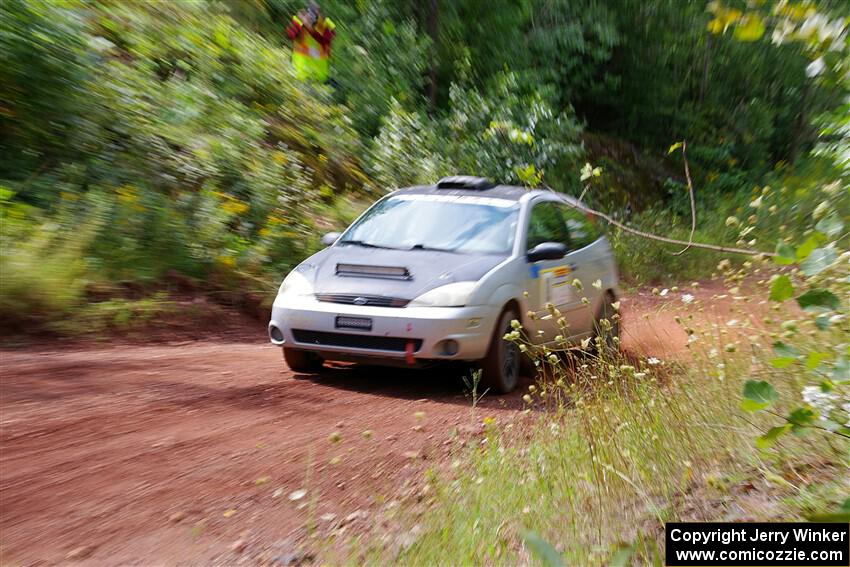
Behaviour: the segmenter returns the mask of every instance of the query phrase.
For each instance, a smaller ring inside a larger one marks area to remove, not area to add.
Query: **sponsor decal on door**
[[[540,282],[540,294],[542,305],[549,303],[556,305],[562,305],[570,301],[573,288],[570,283],[569,276],[573,270],[568,266],[564,265],[539,271]]]

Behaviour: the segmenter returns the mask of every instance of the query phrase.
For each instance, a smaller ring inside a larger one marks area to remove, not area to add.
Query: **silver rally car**
[[[597,320],[612,316],[617,295],[618,275],[611,247],[593,220],[573,206],[577,201],[552,191],[497,185],[483,178],[460,176],[445,178],[434,185],[397,190],[376,202],[342,234],[332,232],[322,239],[328,247],[305,260],[284,279],[274,303],[268,329],[271,342],[282,347],[286,363],[296,372],[318,371],[324,360],[363,362],[371,364],[419,366],[440,361],[469,361],[483,369],[482,379],[491,390],[507,393],[517,386],[522,355],[516,344],[503,338],[517,318],[532,341],[546,343],[561,332],[547,305],[555,305],[568,322],[569,341],[575,343],[598,332]],[[619,332],[616,323],[609,338]],[[576,278],[584,285],[572,285]]]

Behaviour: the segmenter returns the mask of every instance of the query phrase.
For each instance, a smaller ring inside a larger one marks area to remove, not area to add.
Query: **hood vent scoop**
[[[408,269],[404,267],[378,266],[350,264],[337,263],[335,275],[343,277],[355,277],[400,280],[407,281],[413,279]]]

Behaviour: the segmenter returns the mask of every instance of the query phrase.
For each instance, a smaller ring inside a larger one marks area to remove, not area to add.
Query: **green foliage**
[[[395,517],[403,534],[416,524],[416,541],[398,551],[383,544],[395,534],[377,529],[366,554],[356,557],[370,563],[437,564],[450,559],[457,563],[538,564],[661,564],[663,523],[673,521],[738,520],[739,487],[771,486],[758,497],[759,509],[746,511],[750,519],[792,519],[800,517],[800,504],[787,504],[785,499],[801,493],[812,477],[792,483],[780,476],[785,472],[818,466],[820,476],[830,475],[840,495],[847,465],[834,460],[828,443],[781,434],[799,428],[793,422],[768,429],[754,448],[736,408],[736,395],[743,388],[755,405],[776,407],[782,394],[766,381],[744,381],[750,356],[723,356],[724,376],[713,371],[717,355],[696,351],[683,367],[670,360],[646,359],[582,347],[583,353],[567,349],[565,343],[536,344],[517,322],[509,335],[541,370],[522,398],[529,411],[519,415],[482,419],[482,438],[473,442],[459,431],[452,449],[452,468],[429,476],[422,497],[401,506],[404,513]],[[768,459],[762,454],[782,438],[784,455],[805,462],[786,468],[786,461]],[[831,510],[834,496],[807,498],[807,509]],[[799,411],[794,417],[800,424],[811,418]],[[693,501],[713,503],[695,511]]]
[[[811,289],[797,297],[797,302],[800,307],[805,310],[828,311],[837,311],[841,308],[841,303],[838,297],[830,291],[825,289]]]
[[[171,269],[202,277],[236,279],[293,264],[312,247],[311,212],[336,189],[359,188],[366,179],[358,163],[363,149],[342,107],[333,103],[328,93],[307,91],[293,79],[287,50],[238,25],[221,5],[202,2],[171,4],[93,3],[89,4],[15,1],[0,9],[3,105],[0,114],[0,149],[6,158],[0,166],[0,178],[12,196],[5,215],[16,215],[16,224],[3,227],[4,268],[15,266],[3,283],[4,317],[57,318],[82,302],[81,291],[90,281],[155,280]],[[12,205],[35,204],[42,210],[12,211]]]
[[[732,12],[721,3],[707,11],[703,2],[625,0],[615,3],[540,0],[434,3],[329,0],[321,5],[339,28],[332,55],[332,85],[304,85],[293,79],[285,24],[302,5],[299,1],[130,3],[81,0],[62,2],[8,0],[0,10],[0,180],[18,220],[4,228],[5,257],[36,267],[43,252],[25,241],[43,226],[61,226],[49,243],[50,254],[62,252],[73,290],[101,281],[155,280],[171,269],[222,285],[267,279],[271,290],[282,272],[317,247],[316,229],[335,221],[339,198],[371,199],[396,186],[428,182],[452,172],[488,175],[499,181],[574,191],[584,156],[582,138],[623,150],[602,153],[607,176],[590,171],[595,192],[586,200],[607,210],[628,204],[644,211],[629,221],[685,239],[689,234],[688,200],[681,181],[657,166],[646,176],[630,175],[626,153],[658,154],[674,140],[687,140],[700,213],[696,239],[725,243],[742,241],[740,229],[722,224],[725,216],[745,217],[754,180],[780,179],[796,170],[788,165],[771,171],[772,160],[793,161],[815,143],[815,124],[826,134],[817,151],[846,170],[846,54],[832,19],[818,20],[810,37],[804,34],[805,13]],[[722,258],[713,254],[671,256],[666,249],[612,232],[612,240],[624,260],[624,272],[639,281],[704,275]],[[838,209],[817,218],[818,237],[784,260],[815,276],[835,258],[827,242],[841,235],[849,219]],[[782,221],[797,227],[810,209],[809,196],[795,194],[804,183],[788,183],[799,208]],[[15,301],[26,285],[4,285],[5,305],[36,309],[31,301]],[[779,223],[766,218],[744,242],[774,234]],[[786,39],[774,43],[774,30],[761,27],[783,19],[790,22]],[[86,301],[79,291],[56,298],[67,309]],[[608,187],[616,176],[624,187]]]
[[[333,17],[345,28],[335,47],[334,59],[335,79],[338,86],[337,98],[344,101],[351,110],[352,123],[356,130],[365,136],[375,136],[388,115],[399,110],[394,104],[398,101],[409,107],[417,107],[422,99],[431,41],[408,17],[403,6],[384,0],[352,3],[352,7]],[[331,14],[332,7],[326,5],[325,10]]]
[[[86,264],[81,254],[81,249],[85,243],[85,237],[78,236],[69,240],[57,238],[55,225],[46,224],[31,233],[32,238],[24,242],[12,242],[4,233],[0,250],[0,318],[7,330],[19,330],[47,320],[63,318],[82,303],[85,286]]]
[[[748,380],[744,386],[743,393],[744,399],[741,404],[743,410],[751,412],[758,411],[768,407],[779,398],[778,394],[773,386],[767,382],[761,381]]]
[[[425,120],[415,112],[405,111],[399,102],[393,99],[389,113],[383,120],[379,135],[373,141],[370,153],[369,172],[376,183],[379,193],[397,187],[430,183],[451,172],[451,166],[438,151],[437,137],[433,131],[425,126]]]
[[[831,249],[816,248],[806,255],[805,259],[800,264],[800,268],[806,276],[815,276],[831,265],[835,260],[837,256],[835,250]]]
[[[582,106],[599,96],[604,96],[619,86],[619,77],[608,70],[607,66],[617,48],[622,47],[622,31],[618,28],[614,12],[620,9],[617,5],[585,0],[581,1],[568,0],[546,1],[531,2],[533,14],[525,39],[527,46],[520,59],[530,63],[524,72],[528,79],[541,83],[552,92],[559,106],[575,105]]]
[[[530,550],[533,556],[543,565],[547,567],[561,567],[565,565],[560,555],[552,545],[534,532],[528,532],[523,535],[524,542]]]
[[[581,129],[569,111],[556,112],[539,93],[520,83],[517,74],[506,73],[497,76],[491,88],[483,92],[475,87],[458,85],[451,89],[451,112],[447,118],[445,135],[447,155],[453,156],[456,169],[461,172],[482,174],[504,182],[521,183],[525,180],[531,183],[544,179],[560,188],[569,184],[581,153],[578,137]]]
[[[0,180],[16,174],[28,174],[43,166],[45,156],[54,159],[70,158],[78,154],[85,137],[76,134],[85,128],[86,95],[77,86],[91,80],[93,63],[86,44],[85,20],[76,2],[58,3],[42,1],[10,0],[0,8],[0,114],[0,153],[4,156],[0,164]]]
[[[782,302],[793,297],[794,289],[790,279],[787,275],[780,275],[772,282],[769,299],[776,302]]]
[[[746,248],[778,253],[772,262],[779,266],[790,266],[802,261],[807,262],[806,269],[816,269],[835,257],[836,251],[827,247],[808,259],[814,250],[827,244],[829,237],[819,231],[810,234],[800,246],[794,247],[784,240],[812,229],[812,222],[825,197],[835,212],[850,206],[847,198],[833,182],[840,171],[825,159],[809,158],[791,166],[778,167],[762,178],[762,184],[742,186],[732,194],[722,196],[714,189],[696,186],[697,226],[693,241]],[[745,262],[746,258],[705,251],[674,255],[675,248],[612,229],[609,234],[624,276],[633,283],[653,283],[699,279],[718,272],[717,266],[722,261],[736,263]],[[671,188],[671,193],[665,204],[655,205],[628,219],[632,225],[652,233],[688,241],[690,229],[690,212],[687,203],[687,190],[678,185]],[[771,293],[789,300],[787,285],[793,282],[788,275],[778,275]],[[842,216],[836,212],[829,215],[819,215],[818,219]],[[588,191],[588,199],[593,197],[593,191]],[[833,239],[841,236],[833,232]]]
[[[830,185],[814,190],[820,201],[799,230],[807,238],[795,247],[787,244],[778,265],[787,266],[792,258],[799,263],[799,270],[777,276],[771,285],[769,298],[786,318],[790,318],[785,302],[793,296],[804,317],[799,321],[786,321],[781,327],[783,340],[774,343],[773,349],[777,357],[769,362],[781,374],[769,376],[774,381],[792,378],[795,389],[804,384],[799,394],[804,404],[794,401],[794,395],[785,401],[785,423],[772,427],[756,441],[761,449],[769,448],[788,432],[803,433],[807,430],[816,428],[850,439],[850,394],[848,368],[847,332],[848,306],[841,298],[850,294],[850,274],[846,261],[838,261],[838,250],[847,250],[847,236],[833,229],[834,225],[843,224],[841,218],[850,208],[850,194]],[[766,410],[779,401],[780,397],[771,382],[750,380],[744,387],[742,409],[753,412]],[[834,219],[824,224],[823,218]],[[848,253],[844,252],[841,258],[848,258]]]

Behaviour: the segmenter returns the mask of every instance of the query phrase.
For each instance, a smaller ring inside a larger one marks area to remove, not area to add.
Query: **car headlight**
[[[302,273],[294,270],[287,275],[280,286],[278,293],[278,295],[303,296],[313,294],[313,286],[307,278]]]
[[[448,284],[431,290],[419,296],[408,304],[412,307],[457,307],[466,305],[477,283],[472,281]]]

